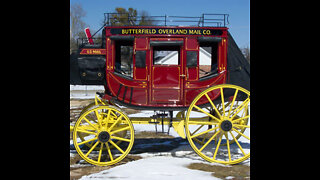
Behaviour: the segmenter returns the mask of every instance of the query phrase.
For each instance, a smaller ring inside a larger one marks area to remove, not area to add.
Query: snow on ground
[[[70,85],[70,91],[75,90],[98,90],[96,91],[100,90],[104,90],[104,86],[92,85]]]
[[[220,179],[211,176],[211,172],[207,172],[195,170],[187,169],[189,168],[185,167],[191,163],[200,163],[203,161],[196,160],[192,160],[185,158],[181,158],[161,156],[154,157],[150,157],[141,159],[141,160],[129,162],[129,163],[106,170],[102,171],[98,173],[87,176],[83,176],[80,180],[93,179],[120,179],[143,180],[164,180],[162,179],[171,180],[183,179],[186,180],[193,180],[197,179],[206,180],[211,180]]]
[[[95,98],[96,91],[97,92],[104,92],[104,86],[88,85],[70,85],[70,99],[91,99]]]

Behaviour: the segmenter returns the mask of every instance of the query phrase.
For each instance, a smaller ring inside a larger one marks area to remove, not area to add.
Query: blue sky
[[[130,7],[138,10],[138,12],[143,10],[154,16],[160,15],[191,16],[200,16],[204,13],[216,13],[229,14],[229,25],[226,25],[240,48],[248,46],[250,47],[250,0],[70,0],[70,4],[77,3],[81,4],[87,15],[83,19],[93,33],[100,28],[104,17],[103,13],[110,12],[114,12],[116,7],[122,7],[126,9]]]

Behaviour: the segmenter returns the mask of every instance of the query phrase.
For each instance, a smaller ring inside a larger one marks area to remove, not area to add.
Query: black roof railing
[[[211,14],[205,13],[200,16],[166,16],[168,15],[160,16],[132,16],[128,13],[104,13],[104,25],[91,36],[93,37],[102,29],[106,26],[146,26],[150,25],[155,26],[181,26],[204,27],[226,27],[229,23],[229,14]]]
[[[200,16],[166,16],[168,15],[160,16],[132,16],[128,13],[104,13],[104,24],[108,26],[115,26],[119,25],[124,26],[128,26],[132,25],[137,26],[149,25],[158,26],[191,26],[204,27],[208,26],[215,27],[226,27],[229,23],[229,14],[203,14]]]

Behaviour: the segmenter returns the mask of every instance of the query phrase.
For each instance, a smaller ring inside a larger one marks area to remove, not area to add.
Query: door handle
[[[185,78],[186,75],[182,74],[179,76]]]

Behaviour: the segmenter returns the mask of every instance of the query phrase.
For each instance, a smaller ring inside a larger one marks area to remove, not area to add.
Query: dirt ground
[[[205,171],[208,172],[212,172],[212,176],[223,179],[226,179],[226,177],[230,177],[230,176],[234,177],[231,179],[235,180],[246,179],[250,179],[250,167],[245,165],[234,165],[231,167],[227,167],[214,165],[210,165],[202,163],[193,163],[186,167],[190,168],[189,169]]]
[[[96,166],[89,164],[83,160],[76,152],[74,148],[70,145],[70,180],[78,179],[83,176],[95,173],[115,167],[129,162],[138,160],[142,158],[138,153],[155,152],[168,152],[180,146],[180,145],[188,143],[187,139],[178,138],[165,134],[161,134],[153,132],[144,131],[135,133],[135,137],[134,144],[128,156],[120,162],[114,165],[104,167]],[[229,167],[220,166],[214,165],[210,165],[203,163],[191,163],[187,168],[201,171],[212,172],[212,176],[217,177],[223,179],[232,179],[236,180],[243,179],[250,179],[250,166],[244,165],[233,165]],[[82,109],[89,104],[95,100],[70,100],[70,123],[75,122],[78,117]],[[138,113],[138,110],[124,109],[124,111],[128,114]],[[72,140],[72,135],[70,132],[70,140]],[[165,145],[163,145],[165,141]]]

